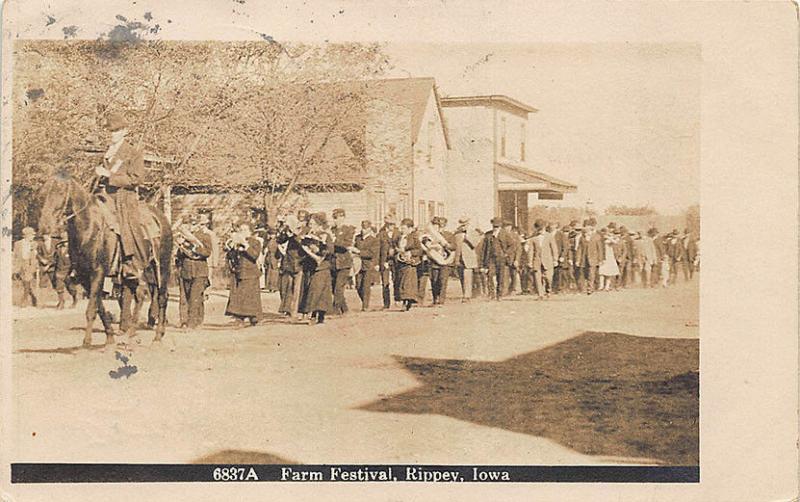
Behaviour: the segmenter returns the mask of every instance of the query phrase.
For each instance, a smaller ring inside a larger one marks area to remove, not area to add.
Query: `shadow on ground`
[[[75,346],[41,349],[20,349],[13,352],[16,353],[28,353],[33,354],[37,353],[42,354],[55,354],[74,355],[82,353],[95,352],[103,352],[107,347],[105,344],[93,345],[87,347],[81,344]],[[115,346],[111,345],[112,346],[107,346],[112,348]]]
[[[241,450],[221,450],[194,460],[190,463],[195,464],[298,464],[296,462],[264,452]]]
[[[553,346],[499,362],[394,357],[423,384],[413,390],[369,403],[361,408],[368,411],[442,415],[487,426],[548,438],[584,454],[605,456],[647,458],[674,465],[697,465],[699,461],[699,341],[694,339],[645,338],[616,333],[588,332]]]

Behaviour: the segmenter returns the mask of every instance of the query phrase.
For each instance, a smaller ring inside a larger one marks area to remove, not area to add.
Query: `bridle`
[[[91,199],[81,208],[77,210],[73,209],[72,214],[68,214],[68,207],[71,201],[71,183],[67,182],[67,188],[66,195],[64,203],[62,210],[63,215],[66,217],[65,221],[68,221],[84,210],[90,205]]]

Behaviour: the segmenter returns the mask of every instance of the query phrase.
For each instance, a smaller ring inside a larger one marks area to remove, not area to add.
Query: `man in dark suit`
[[[656,253],[656,265],[653,269],[651,281],[652,287],[656,287],[659,283],[665,286],[668,279],[669,267],[667,259],[667,246],[665,237],[659,232],[657,228],[652,229],[652,238]]]
[[[369,307],[371,288],[379,271],[378,261],[380,257],[380,242],[375,235],[374,230],[370,221],[364,220],[361,224],[362,229],[355,239],[355,246],[358,250],[361,261],[361,267],[356,277],[356,288],[362,303],[362,311],[367,311]]]
[[[55,250],[53,256],[53,265],[50,272],[50,277],[51,283],[58,296],[58,301],[56,309],[60,310],[64,308],[64,296],[65,290],[69,293],[72,298],[71,308],[75,308],[77,301],[77,289],[76,282],[73,277],[73,270],[68,247],[68,241],[66,233],[56,232],[52,237],[55,244]]]
[[[179,302],[180,323],[183,328],[195,329],[203,323],[204,317],[204,293],[209,284],[209,270],[207,261],[212,252],[212,243],[209,235],[200,228],[197,219],[193,219],[190,224],[179,230],[178,240],[179,244],[176,256],[176,262],[179,273],[179,289],[180,293]]]
[[[683,239],[686,252],[686,259],[684,262],[684,269],[685,279],[688,281],[692,279],[694,274],[695,265],[698,249],[697,240],[693,234],[687,229],[685,229]]]
[[[634,243],[632,233],[624,225],[620,229],[620,254],[623,256],[617,256],[620,272],[620,282],[622,287],[626,288],[629,284],[633,283],[633,270],[634,248]]]
[[[513,244],[509,252],[508,261],[506,265],[507,283],[507,294],[510,295],[517,291],[521,291],[520,280],[520,263],[522,251],[522,237],[519,229],[513,226],[511,221],[505,220],[503,223],[503,230],[507,235],[511,237]]]
[[[333,223],[331,230],[334,236],[334,257],[333,266],[331,270],[333,285],[333,292],[334,296],[333,305],[333,314],[344,315],[348,310],[344,293],[350,277],[350,272],[353,265],[353,260],[351,252],[354,248],[355,228],[345,224],[345,220],[346,214],[344,209],[338,208],[332,211]]]
[[[582,236],[576,250],[576,261],[582,270],[581,280],[585,277],[588,282],[585,288],[586,294],[592,294],[596,285],[598,274],[598,268],[605,256],[605,250],[602,237],[599,233],[595,231],[596,221],[592,218],[584,222],[584,227]]]
[[[396,276],[394,264],[394,244],[398,237],[394,218],[388,216],[384,218],[384,225],[379,232],[377,236],[379,243],[379,253],[378,262],[381,279],[382,289],[383,309],[390,309],[392,293],[391,287],[393,283],[395,291],[394,297],[397,302],[398,298],[397,287],[399,286]]]
[[[448,282],[452,267],[448,265],[442,265],[432,260],[430,262],[430,272],[433,301],[433,305],[444,305],[446,299]],[[455,250],[456,245],[454,233],[446,230],[447,220],[445,217],[435,217],[431,223],[447,243],[444,248],[452,254]]]
[[[558,282],[559,286],[559,291],[568,291],[573,288],[574,280],[572,269],[574,261],[574,251],[572,248],[570,235],[574,227],[571,225],[564,225],[557,234],[557,239],[559,250],[557,273],[559,278]]]
[[[488,273],[488,286],[490,298],[500,300],[507,288],[506,283],[506,270],[509,258],[513,252],[515,244],[513,237],[502,229],[502,220],[496,217],[491,220],[492,230],[485,233],[481,249],[480,262],[482,272]]]

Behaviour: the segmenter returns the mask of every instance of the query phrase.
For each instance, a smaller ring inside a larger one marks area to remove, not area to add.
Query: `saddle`
[[[120,225],[117,217],[114,200],[110,198],[102,192],[97,192],[94,196],[103,219],[109,230],[113,232],[117,237],[114,241],[114,248],[109,250],[108,256],[112,257],[110,269],[115,276],[119,270],[120,232]],[[141,223],[142,232],[148,244],[147,249],[146,263],[157,263],[157,257],[154,251],[158,246],[161,235],[161,226],[157,216],[144,201],[139,200],[137,205],[139,220]],[[158,270],[159,266],[154,268]]]

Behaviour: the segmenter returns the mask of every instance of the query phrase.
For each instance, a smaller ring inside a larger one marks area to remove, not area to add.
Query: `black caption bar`
[[[517,466],[437,465],[276,465],[138,464],[12,463],[11,468],[11,483],[86,483],[151,482],[376,482],[513,482],[517,483],[538,482],[598,482],[621,483],[699,483],[699,466]]]

